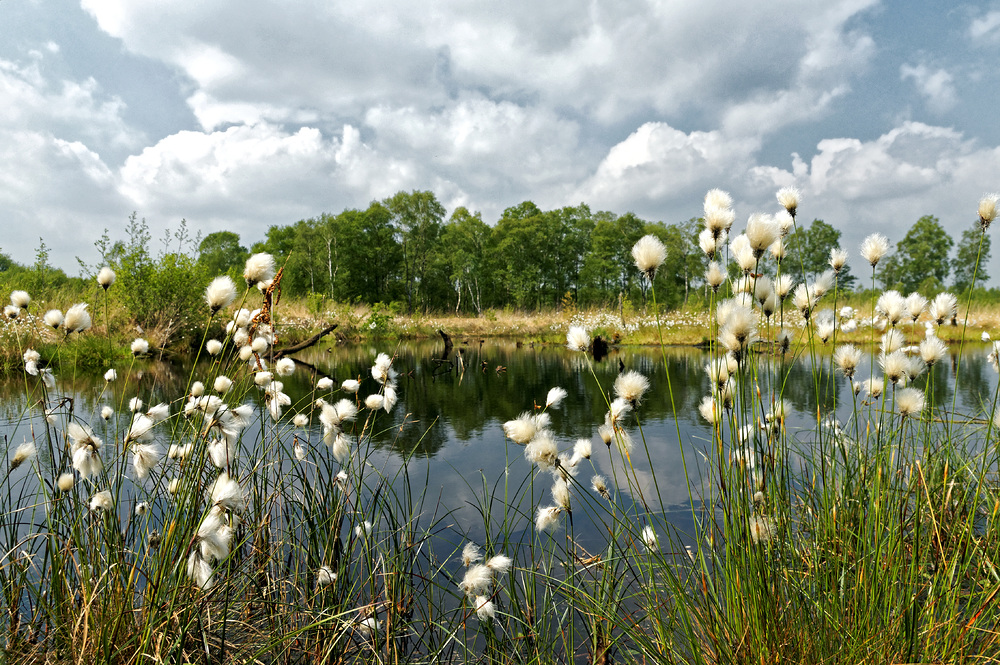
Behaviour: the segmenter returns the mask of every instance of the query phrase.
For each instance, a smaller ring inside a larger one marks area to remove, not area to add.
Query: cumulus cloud
[[[981,16],[971,20],[968,30],[970,36],[975,40],[993,41],[994,42],[1000,40],[1000,11],[994,10],[988,12]]]
[[[935,113],[942,114],[954,108],[958,100],[953,75],[943,68],[933,69],[923,64],[914,65],[904,64],[900,68],[901,81],[912,80],[918,92],[925,98],[928,108]]]
[[[272,124],[261,123],[254,125],[241,125],[214,132],[183,131],[168,137],[126,160],[120,172],[121,188],[138,209],[156,211],[168,217],[183,217],[211,227],[236,223],[262,235],[268,224],[289,223],[329,208],[339,200],[368,201],[372,196],[385,195],[412,184],[412,174],[406,166],[391,158],[382,158],[361,140],[358,128],[344,126],[339,137],[326,138],[317,128],[302,128],[292,133]]]
[[[976,207],[982,194],[996,189],[995,175],[1000,167],[1000,148],[979,146],[953,129],[912,122],[906,122],[870,142],[850,138],[828,139],[819,142],[816,155],[807,162],[798,159],[791,170],[764,168],[751,169],[760,188],[772,188],[792,181],[803,190],[805,204],[799,209],[803,216],[821,218],[843,231],[844,246],[854,248],[873,229],[878,229],[895,241],[899,240],[916,220],[927,214],[936,215],[955,239],[976,220]],[[989,272],[996,274],[995,265]]]
[[[36,53],[36,58],[26,62],[0,59],[0,104],[5,110],[4,126],[47,131],[68,140],[77,140],[105,146],[137,146],[142,135],[127,125],[122,118],[124,105],[120,98],[102,93],[100,86],[93,78],[78,80],[63,79],[54,81],[45,76],[42,69],[42,53]]]
[[[78,141],[67,141],[46,132],[0,128],[0,207],[4,212],[3,250],[18,262],[31,263],[30,248],[36,247],[41,236],[52,250],[50,259],[53,264],[67,267],[75,265],[74,257],[82,247],[89,248],[97,238],[102,228],[114,224],[108,213],[127,211],[127,203],[117,192],[115,173],[105,165],[97,154]]]
[[[491,99],[573,108],[607,122],[617,122],[643,111],[672,115],[686,109],[717,114],[734,102],[760,106],[771,96],[789,100],[826,97],[844,87],[847,78],[871,57],[871,37],[846,25],[877,0],[783,0],[762,5],[729,0],[652,5],[636,1],[592,4],[586,12],[573,0],[559,0],[541,5],[523,0],[500,6],[454,1],[429,6],[398,0],[382,3],[298,3],[283,6],[261,0],[249,0],[236,11],[224,4],[180,0],[170,3],[136,3],[123,0],[83,0],[83,6],[106,32],[121,39],[129,50],[178,66],[198,87],[188,100],[205,129],[212,130],[229,122],[286,121],[305,111],[321,117],[358,119],[369,108],[383,104],[434,108],[464,91],[486,91]]]
[[[592,176],[578,188],[576,198],[587,201],[594,207],[621,210],[625,209],[673,221],[699,215],[699,206],[704,192],[723,183],[730,187],[735,184],[733,174],[744,173],[754,164],[754,155],[760,144],[754,139],[729,139],[720,131],[684,133],[664,123],[646,123],[621,142],[610,149]],[[688,214],[665,216],[664,211],[691,210]]]

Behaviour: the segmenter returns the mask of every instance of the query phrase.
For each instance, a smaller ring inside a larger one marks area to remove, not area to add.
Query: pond
[[[710,387],[705,367],[710,355],[699,349],[632,347],[615,348],[601,361],[563,347],[475,340],[459,343],[445,358],[442,341],[353,345],[311,349],[299,354],[296,372],[283,380],[291,402],[279,425],[279,431],[304,443],[308,465],[328,455],[313,402],[320,396],[333,402],[344,395],[317,391],[316,379],[329,375],[337,387],[345,379],[367,377],[376,354],[389,353],[399,374],[399,402],[389,413],[380,415],[370,441],[375,450],[371,463],[391,476],[405,466],[414,484],[426,488],[426,500],[460,532],[474,538],[483,534],[484,488],[510,487],[501,496],[533,492],[520,508],[528,515],[548,487],[525,485],[532,471],[520,447],[504,437],[503,423],[525,412],[539,412],[551,387],[563,387],[568,395],[557,407],[548,409],[559,450],[571,450],[579,438],[590,440],[594,454],[583,463],[579,482],[586,487],[593,473],[611,477],[622,469],[622,457],[608,451],[597,432],[606,415],[614,381],[624,368],[648,376],[651,386],[626,427],[638,444],[629,459],[632,482],[618,491],[641,495],[645,510],[658,513],[684,533],[690,525],[692,508],[685,472],[695,486],[705,473],[711,430],[697,409]],[[128,422],[126,401],[137,396],[148,405],[166,401],[177,414],[189,377],[206,377],[212,372],[208,363],[195,368],[139,360],[111,384],[99,376],[60,376],[48,404],[58,404],[52,419],[64,424],[69,413],[91,424],[107,443],[119,439]],[[785,377],[781,393],[791,409],[786,425],[795,446],[810,446],[818,405],[827,416],[835,409],[840,424],[848,422],[856,403],[846,378],[830,371],[831,358],[821,350],[817,358],[773,358],[763,363],[757,382],[766,389],[775,376]],[[988,364],[984,347],[968,348],[960,362],[953,354],[917,382],[933,388],[928,398],[939,404],[955,402],[959,413],[979,413],[996,389],[996,374]],[[12,377],[0,383],[0,427],[9,455],[19,443],[45,426],[37,409],[28,409],[24,377]],[[254,460],[254,442],[262,440],[259,423],[242,434],[244,459]],[[294,413],[310,414],[310,426],[293,434],[289,421]],[[100,410],[109,404],[117,413],[110,423],[101,422]],[[147,486],[144,492],[165,495],[166,484]],[[22,466],[8,479],[13,483],[28,470]],[[857,376],[869,377],[870,367],[863,363]],[[287,468],[296,463],[290,456],[277,462]],[[960,366],[959,394],[952,392]],[[251,402],[262,403],[258,393],[249,392]],[[810,369],[814,362],[823,368],[817,375]],[[490,511],[504,511],[506,506],[493,504]]]

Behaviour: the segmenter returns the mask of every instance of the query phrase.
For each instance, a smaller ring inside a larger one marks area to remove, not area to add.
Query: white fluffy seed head
[[[997,206],[1000,195],[992,193],[984,196],[979,202],[977,211],[982,229],[986,231],[997,215]]]
[[[267,282],[274,278],[275,270],[275,264],[273,256],[267,253],[257,253],[248,258],[245,265],[244,276],[248,286],[259,282]]]
[[[232,304],[236,297],[236,286],[232,279],[228,276],[219,276],[212,280],[206,289],[205,294],[205,300],[210,309],[211,313],[214,314]]]
[[[587,351],[590,345],[590,336],[584,328],[579,326],[571,326],[567,332],[567,346],[570,350],[577,351]]]
[[[618,375],[614,383],[614,391],[617,396],[635,405],[639,404],[643,396],[650,386],[649,380],[642,374],[634,370],[629,370]]]
[[[632,248],[632,255],[638,270],[652,279],[657,269],[663,264],[666,259],[667,253],[666,247],[660,239],[652,235],[646,235],[639,239]]]
[[[778,202],[788,213],[794,217],[800,202],[800,192],[794,187],[789,186],[779,189],[776,196]]]
[[[43,322],[48,326],[54,329],[58,329],[63,323],[64,318],[62,312],[57,309],[50,309],[43,315]]]
[[[907,417],[918,415],[923,409],[925,405],[925,396],[923,391],[917,388],[909,387],[897,391],[895,397],[897,410],[902,416]]]
[[[886,236],[879,233],[875,233],[866,237],[862,243],[860,250],[861,255],[874,268],[878,263],[886,254],[889,248],[889,242]]]
[[[88,329],[92,326],[91,316],[87,310],[88,305],[85,303],[77,303],[69,308],[66,313],[63,322],[63,327],[67,334],[75,332],[82,332]]]
[[[105,291],[113,285],[116,279],[116,273],[108,266],[104,266],[100,270],[97,276],[97,280],[100,285]]]

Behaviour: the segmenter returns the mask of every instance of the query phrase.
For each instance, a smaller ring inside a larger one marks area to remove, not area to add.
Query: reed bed
[[[977,413],[957,413],[954,403],[935,403],[933,386],[950,351],[960,367],[964,344],[945,345],[940,328],[963,328],[969,310],[946,293],[931,300],[888,292],[868,303],[870,325],[851,332],[855,313],[841,310],[836,280],[844,255],[831,255],[831,272],[797,286],[781,276],[782,237],[795,223],[797,192],[781,190],[781,214],[752,216],[744,234],[728,238],[733,219],[729,196],[715,190],[707,195],[702,246],[710,257],[712,318],[705,333],[711,348],[701,412],[711,434],[704,443],[682,438],[677,414],[676,446],[699,449],[701,462],[686,469],[690,521],[683,531],[664,517],[657,476],[637,473],[635,461],[649,456],[641,408],[647,390],[673,391],[631,370],[604,386],[592,370],[592,331],[583,317],[565,329],[566,345],[584,359],[582,380],[608,404],[604,422],[581,424],[577,442],[558,440],[548,424],[567,394],[560,387],[524,398],[524,413],[504,424],[508,458],[526,456],[532,470],[520,478],[505,469],[465,480],[478,498],[479,541],[457,528],[418,459],[380,454],[372,444],[397,402],[397,368],[388,354],[377,354],[367,375],[336,385],[326,378],[294,405],[280,379],[296,371],[293,361],[271,359],[280,273],[266,254],[248,260],[245,291],[223,276],[206,287],[205,363],[190,376],[184,393],[159,401],[130,387],[131,359],[107,370],[101,410],[85,414],[58,389],[60,379],[32,349],[45,327],[64,337],[93,335],[87,306],[30,318],[31,296],[15,291],[4,316],[29,323],[14,327],[26,393],[0,488],[0,584],[4,657],[11,662],[66,663],[347,663],[598,663],[631,662],[725,663],[992,662],[1000,652],[996,394],[983,394]],[[811,367],[817,412],[805,427],[792,426],[783,390],[789,366],[799,361]],[[633,248],[636,267],[651,284],[667,253],[651,235]],[[885,239],[873,235],[861,250],[873,273],[886,250]],[[986,197],[978,209],[984,235],[995,216],[996,197]],[[595,457],[606,455],[613,473],[597,475]],[[848,395],[836,393],[835,372],[851,382]],[[150,351],[139,338],[129,346],[134,359]],[[842,342],[844,335],[869,335],[867,346]],[[114,273],[100,271],[102,289],[114,288]],[[579,531],[584,523],[598,526],[585,540]],[[73,360],[61,357],[60,372],[73,371]],[[657,318],[658,337],[670,328]]]

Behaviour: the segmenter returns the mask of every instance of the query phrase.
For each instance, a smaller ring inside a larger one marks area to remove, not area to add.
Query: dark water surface
[[[668,348],[665,352],[671,390],[659,348],[621,347],[599,362],[564,348],[490,341],[457,346],[446,359],[441,341],[410,343],[377,343],[310,350],[297,356],[308,365],[299,365],[294,375],[283,380],[292,402],[278,428],[290,440],[294,412],[313,413],[307,440],[310,459],[329,454],[322,442],[318,414],[309,407],[319,395],[333,402],[344,395],[315,392],[315,379],[327,375],[339,382],[349,378],[367,378],[360,398],[375,390],[368,371],[378,352],[395,355],[394,366],[399,373],[399,402],[390,414],[381,414],[373,438],[373,464],[392,474],[405,464],[415,486],[426,486],[428,510],[445,514],[456,529],[473,535],[483,528],[483,509],[497,516],[504,511],[503,500],[529,515],[548,491],[549,479],[539,480],[533,488],[525,482],[531,473],[521,447],[504,439],[502,423],[543,404],[550,387],[566,388],[568,396],[551,414],[551,425],[561,450],[570,450],[579,437],[593,441],[593,458],[580,464],[579,483],[587,487],[594,472],[611,478],[622,469],[622,457],[603,446],[596,429],[604,420],[614,381],[622,367],[639,371],[648,377],[652,387],[627,425],[637,445],[631,457],[635,480],[649,508],[684,530],[691,517],[684,462],[695,487],[704,468],[710,432],[697,407],[710,388],[704,369],[709,355],[693,348]],[[60,403],[58,422],[64,424],[67,411],[90,423],[107,444],[116,438],[115,420],[108,426],[98,416],[102,404],[116,407],[117,433],[127,425],[124,402],[137,394],[147,403],[170,402],[172,414],[180,410],[191,368],[143,361],[119,370],[121,377],[111,387],[99,376],[59,377],[49,403]],[[830,414],[836,398],[838,419],[844,424],[851,416],[853,403],[847,380],[829,370],[830,358],[820,355],[818,382],[810,360],[769,359],[761,363],[757,381],[763,391],[779,391],[793,408],[788,425],[795,444],[808,447],[819,403],[821,413]],[[948,405],[955,397],[958,411],[975,415],[993,399],[997,375],[986,361],[985,349],[968,347],[962,360],[958,396],[954,395],[956,357],[947,358],[933,369],[933,401]],[[24,407],[38,395],[26,396],[23,376],[0,382],[0,428],[10,456],[21,441],[45,430],[38,410]],[[241,455],[253,456],[252,442],[260,440],[260,431],[246,430]],[[484,483],[501,500],[484,509]],[[464,373],[457,370],[456,351],[463,355]],[[861,378],[870,375],[867,363],[857,371]],[[205,366],[194,369],[195,379],[208,370]],[[927,374],[916,382],[922,388],[928,381]],[[28,472],[28,464],[8,480]],[[620,482],[620,493],[630,489]],[[169,443],[163,431],[161,445]]]

